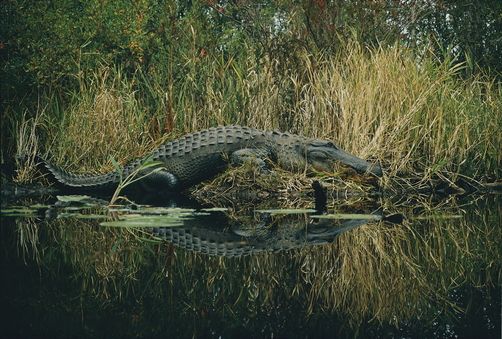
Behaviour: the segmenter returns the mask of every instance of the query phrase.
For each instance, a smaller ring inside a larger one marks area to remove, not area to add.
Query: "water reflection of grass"
[[[34,224],[19,225],[21,249],[34,248],[34,253],[39,253],[41,264],[50,271],[64,265],[71,269],[72,280],[80,284],[83,293],[95,296],[99,300],[150,299],[165,305],[171,314],[176,312],[194,320],[202,315],[238,319],[248,319],[292,308],[305,317],[334,312],[344,314],[353,326],[369,319],[383,323],[398,323],[415,318],[430,320],[440,314],[463,311],[451,295],[452,291],[467,284],[482,289],[488,286],[500,284],[500,264],[502,257],[501,211],[497,210],[478,210],[462,219],[433,218],[396,225],[373,223],[343,234],[332,244],[275,254],[267,253],[237,259],[208,257],[181,250],[147,237],[137,230],[99,228],[97,221],[79,220],[60,220],[45,226],[48,232],[42,237]],[[148,318],[150,310],[143,309],[143,316]]]
[[[428,305],[435,305],[436,309],[445,312],[459,309],[448,296],[452,290],[465,284],[481,287],[497,282],[500,266],[496,263],[501,261],[500,240],[500,230],[485,220],[439,220],[421,222],[413,225],[407,223],[397,227],[390,227],[381,224],[374,227],[365,227],[359,230],[342,235],[338,247],[331,247],[325,253],[313,252],[311,259],[302,264],[305,280],[309,285],[305,291],[309,296],[309,310],[313,311],[317,307],[342,311],[355,321],[371,318],[384,322],[396,322],[415,317],[425,319],[432,313]]]

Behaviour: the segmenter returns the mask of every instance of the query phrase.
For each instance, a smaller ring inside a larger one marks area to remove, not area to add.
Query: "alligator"
[[[119,170],[96,175],[70,173],[40,157],[38,162],[49,174],[53,181],[63,188],[98,192],[113,191],[123,179],[134,173],[143,178],[135,183],[134,188],[143,191],[156,191],[179,192],[214,176],[225,170],[229,164],[240,164],[249,160],[264,168],[266,167],[265,159],[269,159],[284,169],[299,172],[311,167],[320,171],[332,171],[334,163],[338,161],[351,167],[359,172],[382,176],[382,170],[379,165],[370,163],[344,151],[330,141],[303,137],[303,136],[275,131],[265,131],[243,126],[232,125],[212,128],[188,134],[178,139],[164,143],[150,154],[130,163]],[[144,165],[150,162],[151,166]]]

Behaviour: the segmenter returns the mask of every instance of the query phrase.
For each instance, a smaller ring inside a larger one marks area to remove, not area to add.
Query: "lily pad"
[[[262,210],[255,210],[255,212],[262,213],[267,213],[273,215],[277,215],[281,214],[288,215],[298,214],[313,213],[317,211],[314,209],[264,209]]]
[[[69,195],[59,196],[60,195],[56,196],[59,201],[64,202],[86,202],[93,198],[87,195]]]
[[[379,215],[369,214],[344,214],[339,213],[335,214],[330,214],[314,215],[310,216],[311,218],[320,219],[326,219],[345,220],[350,220],[354,219],[365,220],[380,220],[383,218]]]
[[[174,227],[183,226],[185,218],[169,216],[152,216],[132,215],[128,215],[119,220],[101,222],[100,226],[115,227],[143,228],[160,227]]]
[[[29,208],[24,208],[21,207],[17,208],[12,208],[0,210],[0,213],[5,216],[31,216],[36,214],[37,210]]]
[[[78,211],[87,210],[91,208],[93,206],[65,206],[67,207],[63,207],[62,210],[67,211]]]
[[[219,207],[214,207],[212,208],[206,208],[200,209],[200,211],[209,212],[228,212],[229,210],[229,208]]]
[[[135,210],[134,211],[135,213],[144,214],[164,215],[167,214],[188,214],[192,213],[196,211],[195,209],[185,208],[177,208],[155,207],[142,207]]]

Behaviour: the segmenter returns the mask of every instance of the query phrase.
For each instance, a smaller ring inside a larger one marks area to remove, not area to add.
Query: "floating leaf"
[[[66,206],[68,207],[63,207],[62,210],[67,211],[80,211],[85,210],[90,208],[90,206]]]
[[[228,212],[229,210],[229,208],[218,207],[214,207],[212,208],[208,208],[200,209],[200,211],[211,212]]]
[[[134,210],[135,213],[146,214],[182,214],[182,213],[186,214],[196,212],[196,210],[195,209],[187,208],[180,208],[174,207],[176,208],[156,207],[143,207],[145,208],[140,208],[136,210]]]
[[[356,219],[365,220],[381,220],[383,216],[371,214],[344,214],[338,213],[336,214],[330,214],[314,215],[310,216],[311,218],[322,219],[327,219],[346,220]]]
[[[5,216],[31,216],[37,213],[37,210],[29,208],[25,208],[20,207],[16,208],[12,208],[0,210],[0,213]]]
[[[298,214],[313,213],[317,211],[314,209],[265,209],[263,210],[255,210],[255,212],[262,213],[267,213],[272,215],[285,214]]]
[[[60,195],[56,196],[59,201],[64,202],[86,202],[93,199],[90,196],[86,195],[69,195],[59,196]]]
[[[164,216],[153,216],[131,215],[125,215],[122,220],[111,221],[107,221],[100,223],[101,226],[116,227],[135,227],[139,228],[164,227],[170,227],[183,226],[184,222],[187,218],[186,217]]]

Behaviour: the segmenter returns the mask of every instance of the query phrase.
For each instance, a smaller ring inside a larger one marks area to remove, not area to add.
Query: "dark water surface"
[[[48,202],[38,201],[34,208],[23,208],[34,201],[2,207],[0,235],[1,255],[0,327],[2,337],[99,337],[107,338],[146,337],[393,337],[501,338],[501,315],[502,209],[501,198],[493,196],[469,201],[448,201],[433,205],[422,202],[404,206],[383,202],[376,208],[331,206],[329,216],[320,219],[307,210],[285,211],[257,211],[253,209],[202,209],[198,206],[182,206],[186,209],[130,207],[110,210],[95,201],[71,197]],[[396,213],[405,217],[402,223],[385,217]]]

